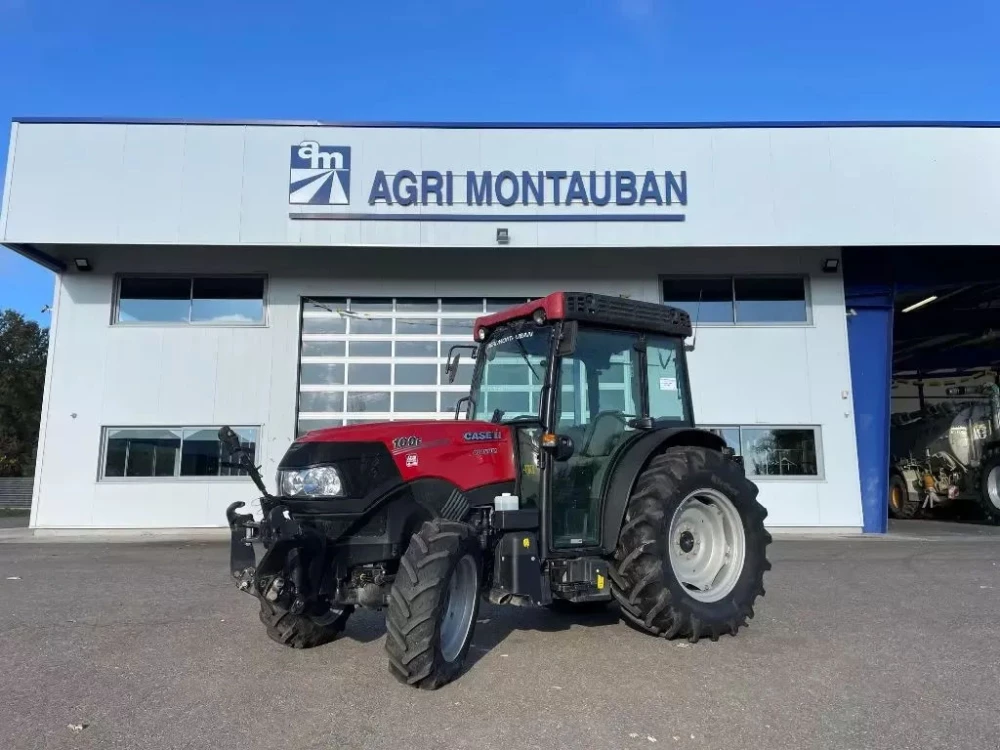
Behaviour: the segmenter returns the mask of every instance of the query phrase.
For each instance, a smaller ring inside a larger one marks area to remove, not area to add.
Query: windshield
[[[519,321],[496,328],[483,346],[485,354],[482,365],[477,371],[471,390],[471,418],[498,421],[506,421],[535,417],[539,414],[539,402],[547,365],[552,334],[552,326],[539,326],[532,321]]]

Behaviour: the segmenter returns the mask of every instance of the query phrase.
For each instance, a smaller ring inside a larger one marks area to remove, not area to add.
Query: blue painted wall
[[[883,533],[887,530],[890,396],[892,357],[893,291],[891,287],[879,289],[858,287],[846,290],[846,304],[848,312],[848,339],[854,399],[854,410],[863,516],[863,528],[866,533]]]

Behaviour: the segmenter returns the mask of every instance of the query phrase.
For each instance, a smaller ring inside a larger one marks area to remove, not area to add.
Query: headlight
[[[336,468],[328,466],[299,470],[285,470],[281,472],[281,494],[287,496],[340,496],[344,494],[342,478]]]

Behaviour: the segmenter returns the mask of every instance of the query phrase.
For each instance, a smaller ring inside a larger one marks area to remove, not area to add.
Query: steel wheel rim
[[[674,574],[690,596],[699,601],[709,603],[719,601],[731,593],[741,577],[746,557],[746,534],[739,511],[726,495],[714,489],[704,488],[691,493],[680,502],[672,517],[668,535],[669,558]]]
[[[986,486],[987,494],[994,507],[1000,510],[1000,465],[993,467],[990,471],[987,476]]]
[[[902,493],[897,485],[893,485],[891,488],[890,498],[890,502],[893,508],[897,510],[901,509],[902,503]]]
[[[441,653],[445,660],[449,662],[455,661],[461,652],[471,629],[478,590],[478,574],[475,561],[471,555],[466,554],[458,562],[452,574],[447,593],[447,600],[439,634]]]

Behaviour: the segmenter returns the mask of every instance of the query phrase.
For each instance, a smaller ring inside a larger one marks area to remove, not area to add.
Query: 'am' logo
[[[323,146],[314,141],[305,141],[297,146],[291,146],[289,196],[289,204],[328,205],[348,205],[350,201],[350,147],[338,146]]]

